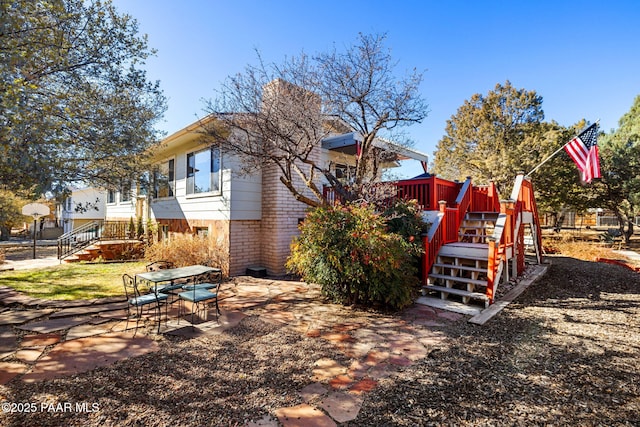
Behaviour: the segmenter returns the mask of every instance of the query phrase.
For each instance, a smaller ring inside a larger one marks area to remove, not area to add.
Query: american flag
[[[575,163],[581,172],[582,180],[587,183],[591,183],[592,179],[601,177],[597,142],[598,126],[597,122],[590,126],[573,139],[567,143],[564,147],[566,151]]]

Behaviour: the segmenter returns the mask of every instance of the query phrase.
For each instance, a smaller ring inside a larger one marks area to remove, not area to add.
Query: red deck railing
[[[517,219],[524,212],[530,212],[533,216],[537,230],[540,230],[538,214],[531,182],[520,174],[516,179],[512,195],[513,200],[501,202],[494,184],[473,186],[469,177],[464,183],[450,181],[434,177],[399,181],[385,184],[395,186],[395,193],[385,200],[388,204],[397,199],[415,199],[424,211],[438,211],[438,219],[432,224],[428,233],[423,237],[424,253],[422,260],[422,282],[426,285],[429,272],[441,247],[445,244],[458,241],[458,231],[467,212],[500,212],[502,234],[496,235],[497,240],[489,242],[487,295],[492,303],[501,262],[505,260],[508,249],[516,244],[523,246],[517,248],[518,255],[524,254],[522,225],[516,230]],[[339,199],[331,187],[325,187],[323,192],[325,199],[332,204]],[[517,261],[519,275],[524,268],[524,256]],[[540,232],[536,232],[537,246],[541,248]]]
[[[385,202],[390,203],[396,199],[417,200],[418,204],[426,211],[439,209],[438,204],[442,200],[446,201],[449,206],[454,205],[462,184],[458,182],[453,182],[433,176],[428,178],[414,179],[380,183],[381,186],[388,185],[395,187],[395,194],[392,194]],[[323,189],[323,195],[326,201],[330,204],[340,201],[340,197],[335,193],[334,188],[326,185]]]

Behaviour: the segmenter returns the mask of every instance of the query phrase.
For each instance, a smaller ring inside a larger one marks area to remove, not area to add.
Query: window
[[[107,197],[107,203],[111,204],[115,204],[116,202],[116,191],[114,190],[108,190]]]
[[[208,237],[209,233],[209,231],[208,227],[195,227],[194,229],[196,237],[197,236],[203,238]]]
[[[169,237],[169,225],[161,224],[160,226],[159,224],[160,238],[162,240],[167,240]]]
[[[175,185],[174,181],[175,177],[174,163],[174,159],[170,159],[170,160],[159,165],[154,174],[154,185],[153,198],[162,198],[173,197]]]
[[[212,147],[211,148],[196,152],[187,154],[187,185],[186,194],[211,193],[219,193],[221,190],[221,158],[220,149]]]
[[[72,208],[72,198],[70,197],[69,196],[66,200],[66,205],[65,209],[67,212],[71,212]]]
[[[338,180],[340,182],[344,185],[354,184],[353,183],[355,179],[355,167],[347,165],[337,164],[335,166],[335,176]]]
[[[132,186],[131,182],[125,182],[122,186],[120,192],[120,202],[127,202],[131,200]]]

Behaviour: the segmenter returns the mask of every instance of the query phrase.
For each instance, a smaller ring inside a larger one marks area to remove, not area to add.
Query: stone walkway
[[[396,317],[360,312],[351,316],[344,316],[348,308],[323,302],[318,287],[299,282],[239,277],[223,285],[220,306],[223,313],[216,321],[214,308],[210,308],[205,319],[197,318],[193,326],[186,320],[189,316],[179,319],[175,307],[169,314],[169,321],[161,321],[161,335],[154,334],[157,326],[148,318],[136,332],[134,322],[126,323],[126,303],[123,298],[68,302],[44,301],[26,297],[8,288],[0,288],[0,384],[16,381],[34,382],[80,373],[124,359],[156,351],[164,334],[178,335],[188,338],[206,334],[217,334],[235,326],[247,315],[258,315],[263,321],[281,324],[309,337],[325,341],[334,345],[352,361],[347,367],[331,359],[315,360],[309,385],[299,391],[303,404],[278,409],[270,416],[247,426],[333,426],[356,419],[367,393],[376,387],[380,380],[393,376],[398,369],[418,362],[435,349],[442,349],[448,340],[436,328],[446,323],[463,319],[463,315],[417,304]]]

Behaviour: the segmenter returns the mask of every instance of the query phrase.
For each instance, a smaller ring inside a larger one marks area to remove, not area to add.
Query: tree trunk
[[[633,217],[627,219],[627,229],[624,233],[625,242],[628,246],[630,244],[631,238],[634,232],[634,228]]]
[[[555,219],[554,230],[557,234],[558,233],[562,230],[562,225],[564,221],[564,214],[562,213],[558,214],[555,215]]]
[[[0,229],[0,240],[3,241],[8,241],[10,238],[11,233],[11,229],[10,228],[5,226],[1,226]]]

